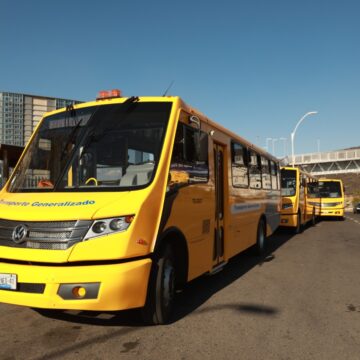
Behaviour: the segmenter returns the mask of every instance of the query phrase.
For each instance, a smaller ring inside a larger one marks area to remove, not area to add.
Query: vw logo
[[[19,244],[23,242],[25,237],[26,237],[28,229],[26,225],[19,225],[15,227],[12,234],[12,239],[15,243]]]

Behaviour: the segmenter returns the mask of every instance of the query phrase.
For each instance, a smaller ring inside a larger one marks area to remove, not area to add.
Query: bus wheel
[[[257,234],[257,239],[256,243],[255,248],[256,255],[260,256],[264,253],[265,249],[266,232],[265,221],[261,218],[258,225]]]
[[[297,217],[297,222],[296,226],[294,230],[295,234],[297,234],[301,233],[302,227],[301,220],[301,216],[300,212],[298,212]]]
[[[311,221],[312,226],[315,226],[316,224],[316,219],[315,212],[313,209]]]
[[[145,323],[153,325],[161,324],[165,324],[169,321],[174,305],[176,277],[172,247],[169,245],[165,245],[158,255],[153,261],[153,265],[149,281],[147,297],[145,305],[142,311],[142,316]]]

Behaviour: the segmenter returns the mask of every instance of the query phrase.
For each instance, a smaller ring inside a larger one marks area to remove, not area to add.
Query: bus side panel
[[[211,269],[212,263],[214,236],[214,215],[215,211],[214,202],[214,192],[212,186],[207,184],[186,185],[168,194],[165,203],[163,218],[165,222],[163,230],[173,227],[180,229],[186,239],[187,243],[189,259],[188,280],[191,280]]]
[[[233,188],[230,198],[230,223],[229,228],[231,236],[229,236],[226,245],[226,257],[229,258],[235,255],[256,243],[256,235],[258,223],[262,209],[261,202],[261,198],[256,196],[257,191],[249,190],[248,189],[242,190]]]
[[[267,228],[267,230],[266,235],[269,236],[273,234],[275,230],[279,227],[280,223],[280,205],[281,200],[280,193],[278,190],[267,191],[265,213]]]
[[[257,229],[261,216],[264,215],[266,220],[266,230],[267,236],[271,235],[276,229],[280,223],[279,205],[280,201],[280,192],[276,190],[237,189],[230,186],[231,195],[230,198],[230,225],[229,227],[231,238],[229,237],[225,246],[226,250],[226,257],[229,258],[248,248],[256,243],[257,237]]]

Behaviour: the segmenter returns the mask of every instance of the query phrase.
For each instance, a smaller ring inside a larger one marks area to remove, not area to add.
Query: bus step
[[[222,262],[216,265],[209,273],[209,275],[213,275],[221,271],[225,266],[225,265],[229,262],[226,261]]]

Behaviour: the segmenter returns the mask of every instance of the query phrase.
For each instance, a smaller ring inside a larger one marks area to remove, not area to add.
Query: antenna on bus
[[[168,92],[174,83],[176,81],[172,80],[168,87],[165,91],[163,95],[161,96],[166,96]]]

